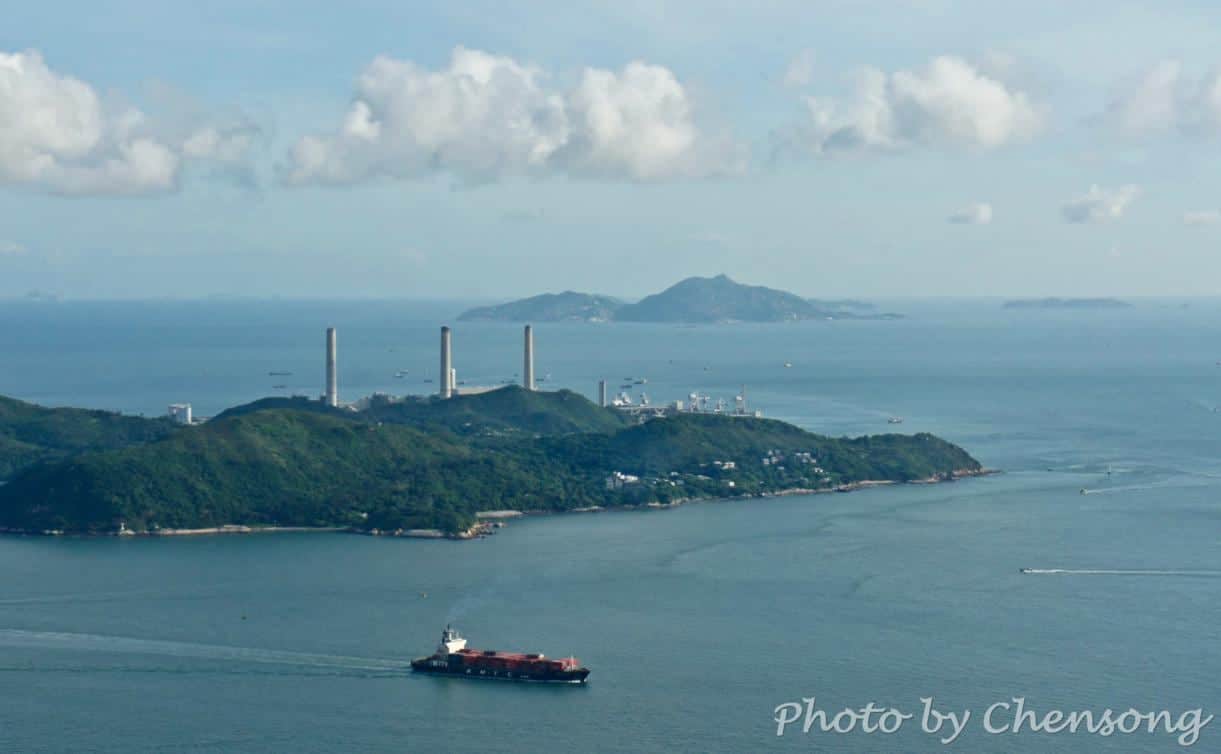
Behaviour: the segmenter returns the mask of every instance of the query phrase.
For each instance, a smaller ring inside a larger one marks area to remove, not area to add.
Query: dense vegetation
[[[930,435],[886,435],[853,439],[820,437],[779,421],[706,415],[683,415],[624,427],[621,417],[570,392],[538,393],[508,388],[480,396],[376,406],[358,414],[281,401],[261,402],[226,413],[205,424],[164,434],[143,445],[83,453],[69,459],[37,463],[0,488],[0,527],[26,531],[114,532],[122,524],[133,530],[212,527],[228,524],[354,527],[360,529],[438,528],[453,532],[469,527],[479,509],[567,510],[580,507],[669,502],[694,497],[746,495],[795,488],[827,488],[864,480],[910,481],[980,468],[964,450]],[[606,484],[615,471],[627,475],[619,485]]]
[[[529,391],[517,385],[508,385],[492,391],[442,400],[435,396],[396,398],[376,396],[359,412],[329,407],[318,401],[302,397],[263,399],[226,410],[215,419],[222,419],[272,409],[288,409],[343,418],[408,425],[431,431],[443,430],[471,437],[512,437],[612,431],[628,425],[627,418],[616,412],[605,410],[576,393],[566,390],[549,392]]]
[[[23,469],[39,461],[63,458],[87,451],[113,449],[160,439],[174,431],[174,426],[168,419],[147,419],[103,411],[71,408],[47,408],[0,396],[0,481],[10,478]]]
[[[473,309],[462,314],[460,318],[466,320],[535,321],[580,320],[592,321],[675,322],[695,323],[733,321],[768,322],[828,318],[869,318],[892,319],[900,315],[870,313],[870,305],[855,301],[821,301],[770,288],[740,284],[723,275],[709,278],[693,277],[685,279],[663,291],[630,304],[606,296],[569,292],[558,294],[545,294],[500,305]]]

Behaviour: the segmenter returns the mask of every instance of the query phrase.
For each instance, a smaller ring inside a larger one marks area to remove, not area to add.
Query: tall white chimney
[[[451,343],[451,332],[449,326],[442,326],[441,331],[440,380],[440,397],[446,399],[451,398],[454,391]]]
[[[524,355],[523,378],[523,385],[527,391],[535,391],[534,364],[534,355],[533,334],[531,325],[526,325],[524,329]]]
[[[601,379],[598,384],[599,392],[599,405],[604,408],[608,406],[607,393],[607,382],[605,379]]]
[[[327,406],[338,407],[337,364],[337,340],[336,329],[332,327],[326,329],[326,384],[324,401]]]

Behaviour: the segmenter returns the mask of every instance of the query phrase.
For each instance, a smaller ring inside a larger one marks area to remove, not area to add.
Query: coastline
[[[711,496],[679,498],[668,503],[652,502],[641,505],[594,506],[564,510],[552,510],[536,509],[514,512],[522,516],[567,515],[565,514],[650,510],[665,510],[687,504],[722,502],[792,496],[844,493],[870,488],[887,486],[920,485],[947,483],[970,478],[997,475],[1004,473],[1001,469],[982,468],[978,470],[956,470],[948,474],[907,481],[885,480],[864,480],[823,488],[788,488],[774,491],[734,496]]]
[[[206,536],[236,534],[291,533],[309,532],[314,533],[328,533],[352,531],[346,527],[319,527],[297,526],[259,525],[228,524],[212,527],[184,528],[163,528],[151,531],[137,531],[128,529],[106,532],[69,532],[61,530],[29,530],[0,527],[0,535],[21,536],[41,536],[89,538],[116,537],[120,538],[137,537],[141,538]]]
[[[886,486],[937,484],[1004,473],[997,469],[982,468],[977,470],[963,469],[909,481],[883,480],[862,480],[824,488],[792,488],[746,495],[679,498],[668,503],[652,502],[641,505],[594,506],[564,510],[547,510],[543,509],[482,511],[476,513],[476,523],[467,529],[456,533],[449,533],[436,529],[403,529],[391,531],[369,530],[335,526],[323,527],[231,524],[212,527],[161,529],[140,532],[124,528],[111,532],[67,532],[58,530],[36,531],[0,527],[0,535],[72,537],[90,538],[101,537],[187,537],[244,534],[287,533],[349,533],[369,536],[424,539],[473,540],[489,536],[508,519],[526,516],[561,515],[567,514],[670,509],[687,504],[850,492],[863,489]]]

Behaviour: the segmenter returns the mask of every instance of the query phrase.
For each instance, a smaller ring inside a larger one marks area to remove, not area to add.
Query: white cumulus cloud
[[[900,70],[889,74],[871,67],[859,72],[853,95],[846,100],[818,97],[806,97],[808,118],[788,135],[798,145],[819,155],[858,151],[898,151],[920,146],[973,149],[990,149],[1031,138],[1042,127],[1042,112],[1025,93],[1012,88],[957,57],[943,56],[933,59],[924,69],[913,71]]]
[[[1122,217],[1128,207],[1139,195],[1138,186],[1126,185],[1114,188],[1106,188],[1093,184],[1087,192],[1068,201],[1062,207],[1063,218],[1070,223],[1093,223],[1114,220]]]
[[[0,54],[0,184],[25,185],[63,194],[145,194],[173,190],[177,185],[184,159],[231,162],[243,159],[250,142],[239,144],[233,132],[204,124],[178,138],[137,108],[107,104],[89,84],[50,69],[37,51]],[[242,127],[248,134],[252,126]]]
[[[949,216],[947,221],[954,224],[975,225],[983,225],[988,224],[992,221],[993,215],[993,209],[991,205],[987,203],[975,203],[965,207]]]
[[[1188,211],[1183,214],[1182,220],[1185,225],[1194,226],[1212,225],[1221,222],[1221,210],[1201,210],[1199,211]]]
[[[729,163],[695,124],[689,95],[673,73],[663,67],[633,61],[618,72],[587,68],[575,88],[563,92],[548,86],[547,72],[509,57],[458,47],[445,68],[432,71],[411,62],[378,56],[359,77],[353,100],[337,131],[301,138],[291,149],[283,174],[289,184],[323,183],[342,184],[378,177],[409,178],[441,171],[471,181],[492,180],[500,176],[558,173],[648,181],[723,172]]]
[[[1128,134],[1142,135],[1172,131],[1194,136],[1221,136],[1221,71],[1214,70],[1204,75],[1195,77],[1188,75],[1178,61],[1166,60],[1151,67],[1141,77],[1117,92],[1107,105],[1102,119],[1109,125]]]

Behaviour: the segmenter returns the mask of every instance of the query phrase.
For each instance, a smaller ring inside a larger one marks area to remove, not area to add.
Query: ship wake
[[[34,631],[11,629],[0,629],[0,647],[54,649],[85,652],[143,655],[228,662],[291,666],[322,672],[357,671],[395,673],[408,670],[410,662],[387,659],[306,653],[266,649],[159,640],[81,633]]]

